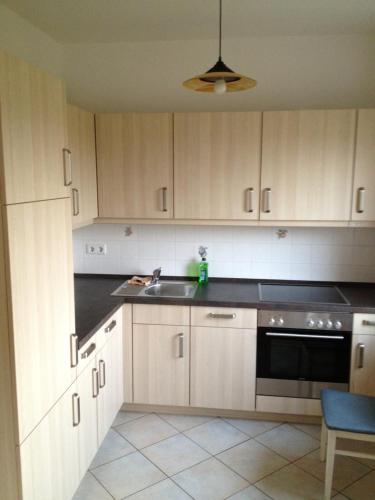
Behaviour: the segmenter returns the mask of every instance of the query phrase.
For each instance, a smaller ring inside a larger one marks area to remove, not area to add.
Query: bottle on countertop
[[[209,247],[200,246],[199,249],[199,256],[200,254],[202,260],[199,264],[199,275],[198,282],[200,285],[204,285],[208,283],[208,263],[206,259],[207,257],[207,248]]]

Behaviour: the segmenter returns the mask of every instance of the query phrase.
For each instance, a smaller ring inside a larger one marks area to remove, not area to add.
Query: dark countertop
[[[199,287],[193,299],[172,299],[148,297],[116,297],[109,295],[129,277],[125,276],[89,275],[75,275],[75,284],[76,331],[79,341],[79,347],[83,346],[89,339],[123,303],[138,303],[205,306],[209,305],[223,307],[241,307],[263,309],[291,310],[302,311],[306,310],[357,313],[370,313],[375,314],[375,284],[343,283],[330,283],[278,281],[276,283],[325,284],[335,284],[349,301],[350,305],[342,304],[336,305],[300,303],[270,302],[260,302],[258,294],[258,283],[272,282],[276,281],[267,280],[213,279],[204,287]]]

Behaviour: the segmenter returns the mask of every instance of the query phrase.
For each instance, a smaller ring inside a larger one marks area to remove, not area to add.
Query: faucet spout
[[[162,271],[161,266],[153,271],[152,279],[150,285],[157,285],[159,283],[161,272]]]

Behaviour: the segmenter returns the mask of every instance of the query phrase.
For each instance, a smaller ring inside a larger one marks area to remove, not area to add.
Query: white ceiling
[[[84,42],[161,41],[205,39],[215,38],[217,34],[218,0],[1,0],[4,4],[58,41],[66,43]],[[224,37],[232,37],[302,35],[323,35],[334,34],[339,35],[375,33],[375,0],[223,0],[223,10],[224,20],[223,31]]]

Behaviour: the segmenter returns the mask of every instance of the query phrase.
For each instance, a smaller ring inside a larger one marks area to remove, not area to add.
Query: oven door
[[[258,328],[257,359],[257,394],[308,398],[320,398],[320,389],[328,387],[344,390],[348,390],[350,366],[351,336],[350,332],[316,330],[312,331],[280,328],[263,328]]]

